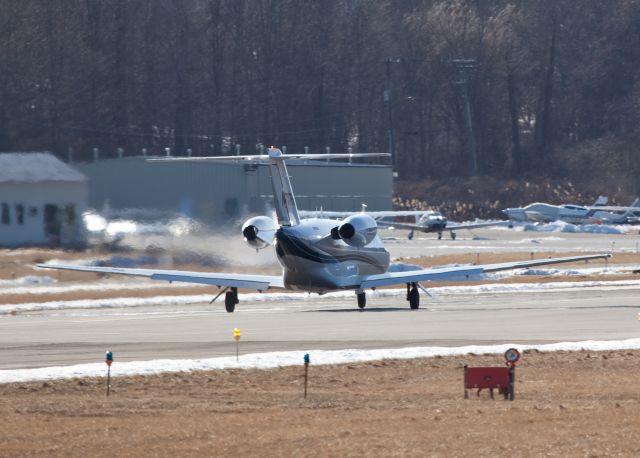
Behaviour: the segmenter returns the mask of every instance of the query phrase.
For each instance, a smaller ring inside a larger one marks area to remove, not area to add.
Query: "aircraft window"
[[[1,217],[0,217],[2,224],[6,225],[10,224],[10,220],[9,205],[6,203],[2,203]]]
[[[24,224],[24,215],[25,211],[24,206],[23,204],[16,204],[15,207],[15,211],[17,224],[22,225]]]

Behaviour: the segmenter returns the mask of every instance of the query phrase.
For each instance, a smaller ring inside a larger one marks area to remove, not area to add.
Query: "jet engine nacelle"
[[[340,225],[332,230],[332,237],[335,239],[341,239],[350,246],[361,247],[370,243],[375,237],[377,233],[377,224],[371,216],[364,214],[348,216]]]
[[[265,216],[257,216],[249,219],[243,224],[242,229],[244,240],[247,244],[256,249],[262,249],[272,244],[275,236],[276,229],[274,220]]]

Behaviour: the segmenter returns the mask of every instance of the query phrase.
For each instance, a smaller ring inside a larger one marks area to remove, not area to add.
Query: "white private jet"
[[[518,208],[509,208],[502,210],[513,222],[533,222],[546,223],[556,221],[562,221],[573,224],[632,224],[640,222],[639,213],[640,215],[640,199],[636,199],[630,206],[606,206],[608,198],[600,196],[592,206],[582,206],[570,204],[555,205],[537,202]]]
[[[352,215],[341,221],[317,218],[300,220],[285,163],[285,158],[325,159],[376,156],[388,156],[388,154],[331,154],[283,155],[279,149],[269,148],[268,155],[203,158],[185,158],[159,159],[163,161],[246,161],[269,164],[273,188],[277,222],[266,216],[252,217],[243,224],[242,231],[246,243],[257,250],[272,245],[283,270],[282,276],[275,276],[148,269],[84,266],[57,264],[39,264],[38,267],[147,277],[156,280],[188,282],[213,285],[223,289],[213,300],[225,293],[225,307],[228,312],[233,312],[238,301],[238,288],[262,291],[274,288],[305,291],[322,294],[339,290],[355,290],[358,307],[362,309],[366,304],[365,290],[397,284],[407,284],[407,300],[411,309],[419,308],[419,289],[425,289],[418,283],[433,280],[464,280],[475,274],[543,265],[607,258],[608,254],[588,255],[502,263],[434,268],[405,272],[388,272],[390,256],[377,234],[377,222],[366,213]]]

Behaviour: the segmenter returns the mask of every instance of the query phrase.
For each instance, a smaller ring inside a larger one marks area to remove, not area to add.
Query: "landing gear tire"
[[[438,231],[438,240],[441,240],[442,236],[442,232],[440,231]]]
[[[408,235],[408,239],[411,240],[412,240],[414,235],[414,231],[412,230],[411,230]]]
[[[237,294],[237,288],[231,288],[231,291],[226,292],[225,295],[225,307],[226,311],[230,313],[234,312],[235,308],[235,305],[239,303],[239,302]]]
[[[455,232],[451,232],[451,239],[454,240],[456,239],[456,234]]]
[[[366,295],[363,291],[362,293],[357,293],[357,304],[360,309],[364,309],[366,305]]]
[[[419,308],[419,298],[420,300],[419,292],[415,283],[412,283],[410,287],[409,283],[407,286],[408,290],[407,295],[407,300],[409,301],[410,309],[414,310]]]

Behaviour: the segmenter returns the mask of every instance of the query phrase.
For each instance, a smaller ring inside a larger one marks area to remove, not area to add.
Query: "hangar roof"
[[[87,181],[87,177],[73,168],[61,161],[52,154],[47,152],[31,152],[29,153],[0,153],[0,182],[29,183],[53,181],[74,182],[80,182]]]

